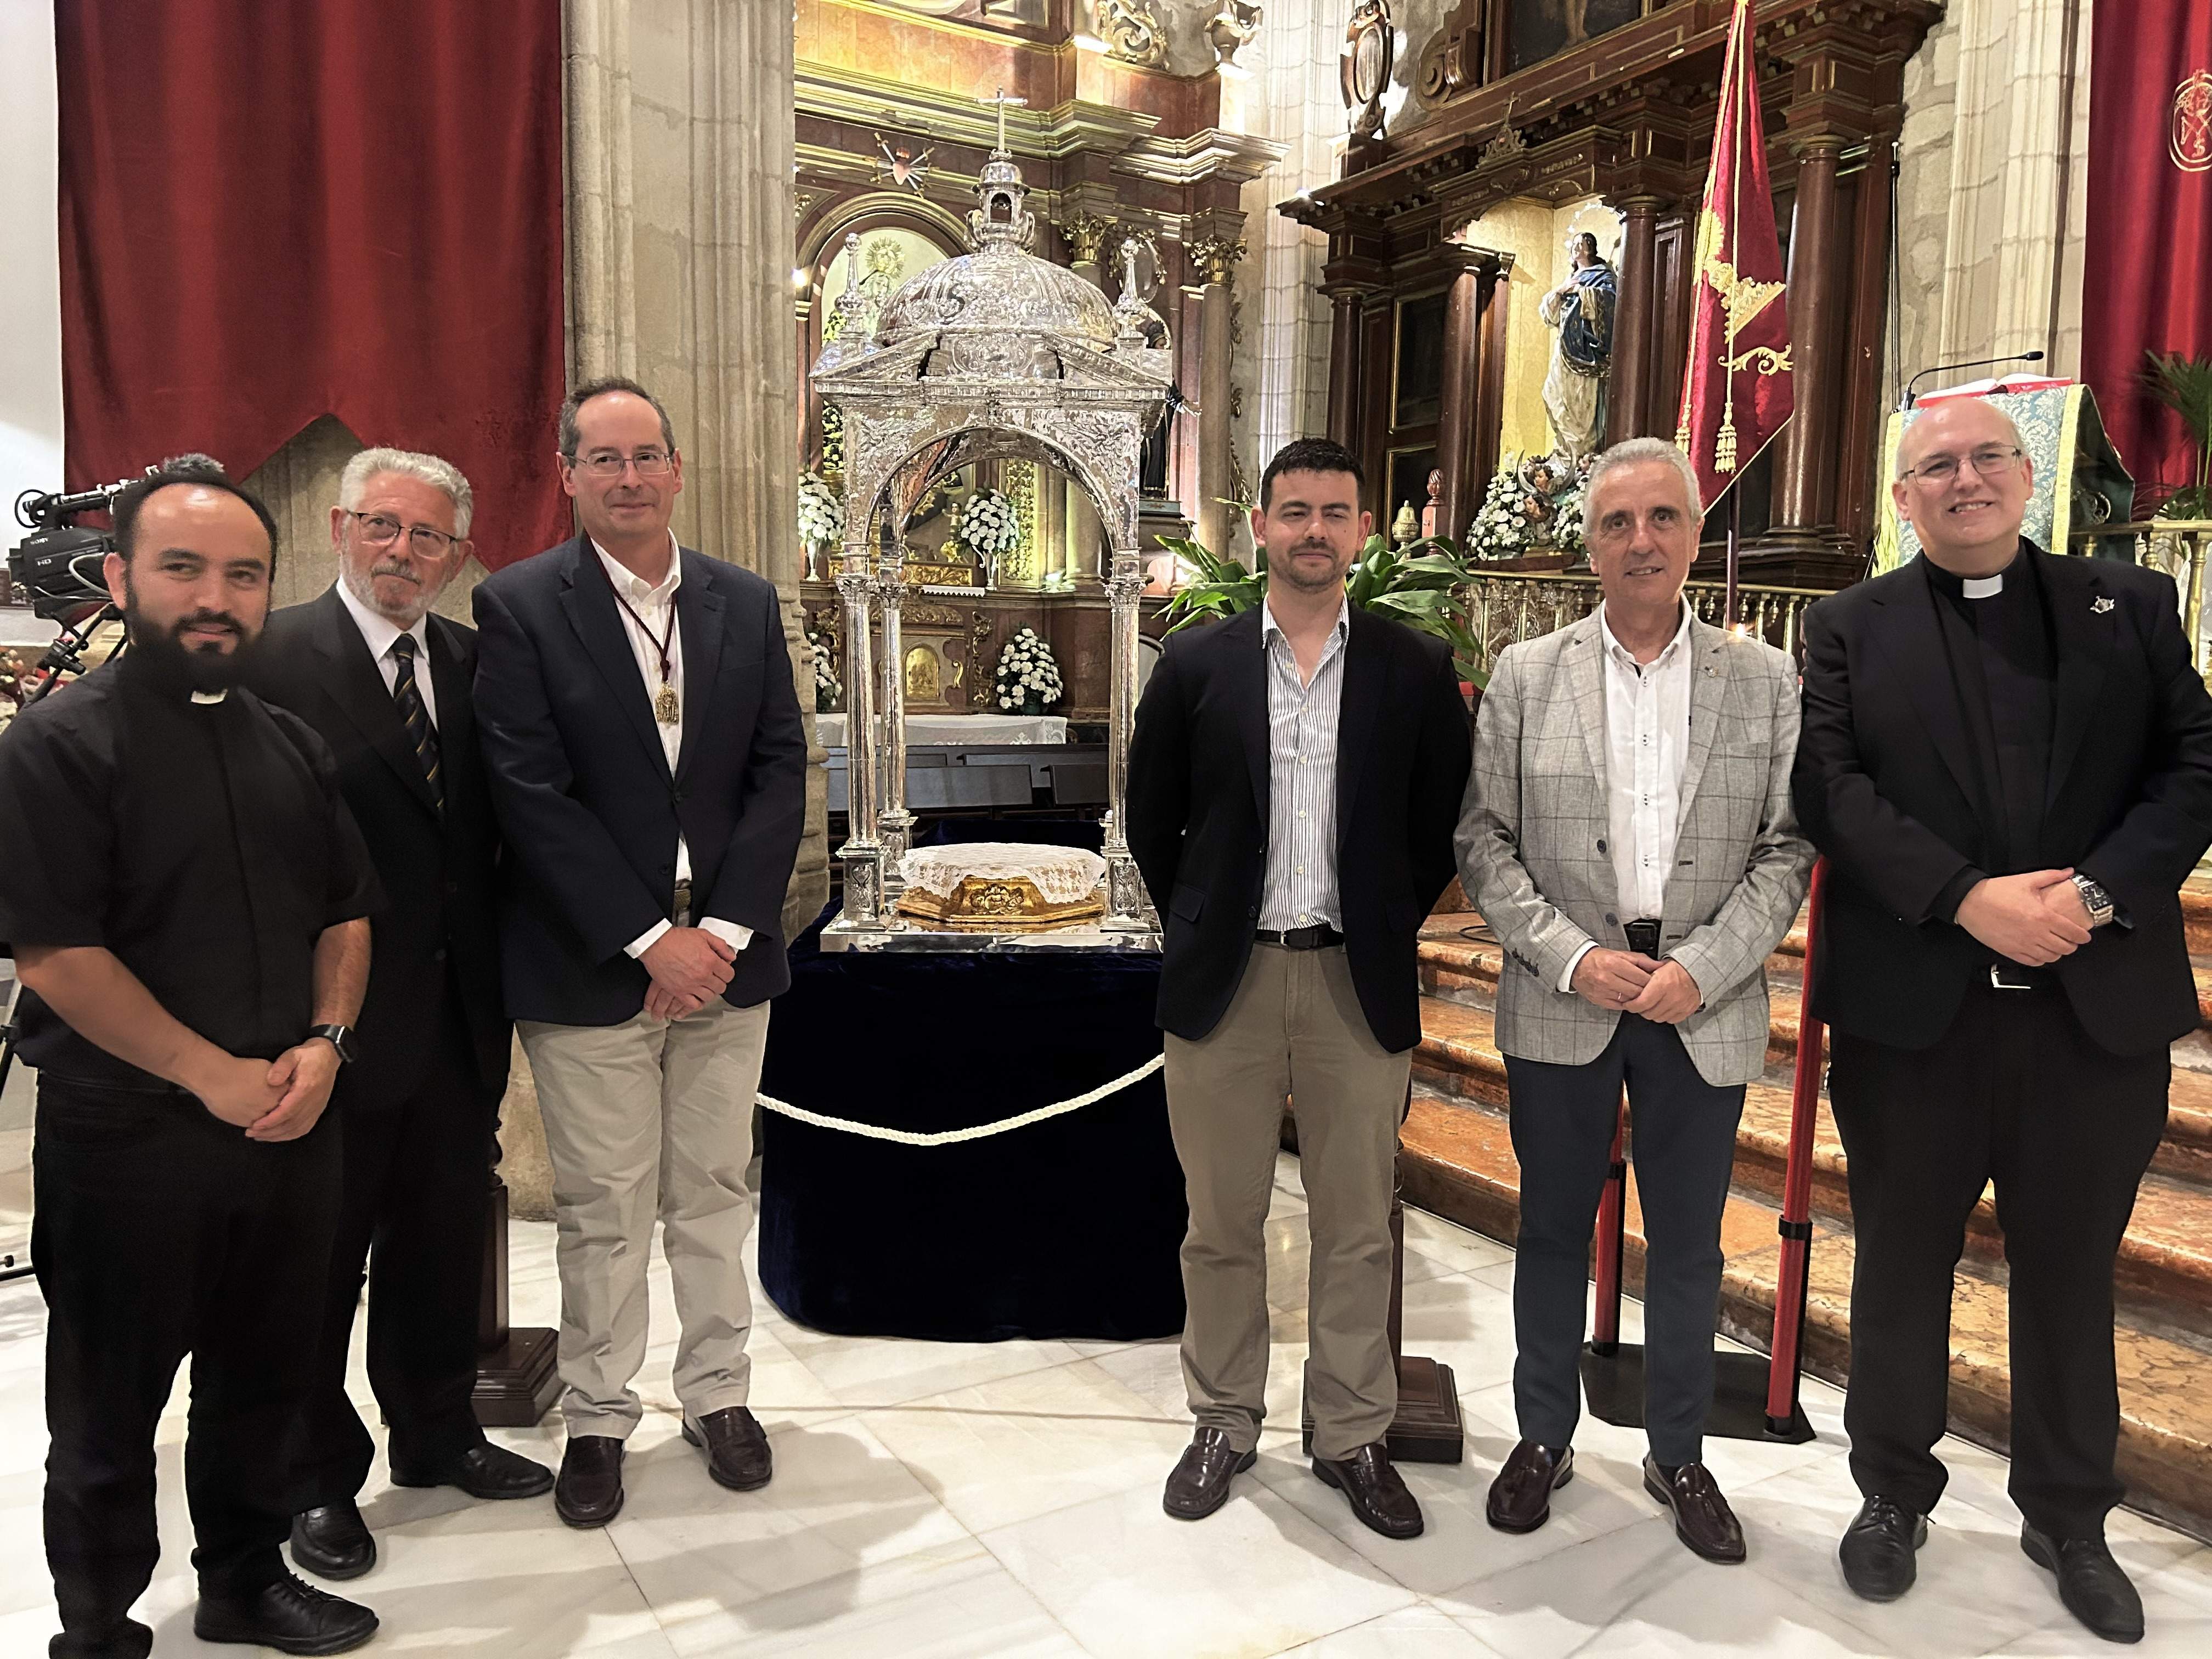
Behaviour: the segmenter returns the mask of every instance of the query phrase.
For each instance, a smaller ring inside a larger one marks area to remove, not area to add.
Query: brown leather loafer
[[[615,1518],[625,1501],[621,1474],[624,1448],[620,1437],[599,1435],[578,1435],[568,1438],[555,1488],[556,1508],[561,1520],[571,1527],[583,1528],[604,1526]]]
[[[1643,1465],[1644,1490],[1673,1511],[1678,1537],[1698,1556],[1717,1564],[1734,1565],[1746,1561],[1747,1551],[1740,1523],[1709,1472],[1701,1463],[1683,1464],[1669,1470],[1647,1454]]]
[[[680,1431],[686,1443],[704,1449],[710,1478],[726,1488],[743,1492],[767,1486],[772,1475],[772,1453],[764,1431],[747,1407],[735,1407],[712,1413],[695,1420],[686,1417]]]
[[[1237,1453],[1224,1431],[1206,1427],[1198,1429],[1169,1477],[1164,1493],[1163,1508],[1172,1517],[1193,1521],[1210,1516],[1220,1508],[1229,1497],[1234,1475],[1252,1469],[1257,1459],[1255,1449]]]
[[[1490,1487],[1486,1504],[1486,1518],[1492,1528],[1515,1534],[1532,1532],[1549,1520],[1549,1494],[1572,1479],[1574,1455],[1571,1447],[1555,1449],[1524,1439],[1518,1443]]]
[[[1425,1523],[1417,1502],[1394,1468],[1384,1443],[1377,1441],[1358,1449],[1344,1460],[1312,1459],[1312,1470],[1319,1479],[1344,1492],[1355,1516],[1371,1529],[1387,1537],[1405,1540],[1421,1534]]]

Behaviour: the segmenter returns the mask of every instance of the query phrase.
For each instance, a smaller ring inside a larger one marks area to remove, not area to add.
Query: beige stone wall
[[[2039,349],[2050,354],[2045,369],[2067,376],[2078,373],[2082,322],[2081,270],[2085,242],[2089,43],[2093,0],[1954,0],[1907,69],[1899,188],[1900,304],[1887,386],[1930,365]]]

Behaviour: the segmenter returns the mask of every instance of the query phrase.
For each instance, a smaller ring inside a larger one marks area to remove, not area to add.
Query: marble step
[[[2116,1263],[2116,1294],[2132,1316],[2212,1340],[2212,1189],[2156,1170],[2143,1183]],[[1438,1097],[1458,1101],[1479,1115],[1494,1118],[1498,1136],[1505,1133],[1506,1075],[1488,1010],[1430,996],[1423,1001],[1424,1036],[1414,1058],[1415,1078]],[[1738,1133],[1733,1184],[1736,1192],[1778,1206],[1786,1165],[1792,1103],[1787,1079],[1772,1077],[1749,1088]],[[1816,1218],[1847,1226],[1850,1212],[1844,1154],[1824,1099],[1815,1123],[1812,1200]],[[1966,1241],[1969,1261],[1991,1273],[2000,1269],[2003,1243],[1990,1196],[1985,1193],[1969,1219]],[[2212,1095],[2212,1081],[2178,1072],[2175,1079]]]
[[[2118,1462],[2132,1504],[2203,1538],[2212,1539],[2212,1393],[2197,1386],[2212,1354],[2179,1334],[2124,1319],[2115,1331],[2122,1419]],[[1425,1080],[1418,1082],[1401,1139],[1400,1170],[1406,1201],[1510,1244],[1517,1234],[1517,1171],[1504,1115],[1474,1099],[1443,1092]],[[2007,1447],[2010,1410],[2005,1292],[1994,1267],[1970,1259],[1957,1274],[1954,1304],[1949,1403],[1953,1430],[2001,1451]],[[1723,1333],[1764,1352],[1771,1343],[1779,1253],[1776,1207],[1741,1184],[1729,1198],[1722,1230],[1726,1258],[1720,1324]],[[1855,1255],[1847,1226],[1816,1221],[1803,1351],[1805,1369],[1833,1382],[1846,1382],[1849,1363],[1849,1292]],[[1631,1181],[1625,1226],[1624,1280],[1630,1294],[1640,1294],[1645,1255],[1640,1208]]]
[[[2197,963],[2198,995],[2208,1024],[2177,1047],[2166,1133],[2152,1165],[2156,1175],[2212,1188],[2212,956]],[[1486,1009],[1492,1005],[1504,953],[1495,942],[1465,938],[1463,929],[1480,925],[1480,917],[1468,914],[1433,915],[1423,932],[1418,952],[1425,1007],[1437,1003]],[[1802,927],[1794,933],[1797,955],[1790,953],[1790,939],[1768,960],[1770,1022],[1767,1058],[1770,1071],[1786,1075],[1794,1060],[1800,1027]],[[1497,1073],[1498,1098],[1503,1100],[1503,1067]]]

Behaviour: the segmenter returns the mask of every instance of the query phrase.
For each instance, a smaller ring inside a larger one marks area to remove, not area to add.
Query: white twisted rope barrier
[[[1164,1065],[1164,1054],[1154,1056],[1121,1077],[1079,1096],[999,1121],[964,1129],[927,1133],[903,1131],[818,1114],[761,1093],[757,1095],[757,1103],[765,1109],[811,1126],[910,1146],[930,1147],[973,1141],[1018,1129],[1072,1112],[1121,1091],[1158,1071]]]

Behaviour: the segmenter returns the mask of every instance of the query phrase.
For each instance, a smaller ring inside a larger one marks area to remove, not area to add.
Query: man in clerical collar
[[[2064,1606],[2100,1637],[2133,1641],[2143,1632],[2141,1600],[2103,1543],[2105,1515],[2124,1494],[2116,1474],[2113,1259],[2166,1115],[2170,1045],[2199,1018],[2176,892],[2212,839],[2212,699],[2195,669],[2167,577],[2122,562],[2050,556],[2021,534],[2033,477],[2016,428],[1995,400],[1960,398],[1926,408],[1904,433],[1893,495],[1923,546],[1920,560],[1823,601],[1808,613],[1804,725],[1793,785],[1798,816],[1833,872],[1812,972],[1811,1013],[1834,1030],[1830,1099],[1846,1153],[1856,1252],[1847,1427],[1863,1505],[1839,1548],[1845,1579],[1862,1597],[1892,1601],[1912,1586],[1917,1550],[1947,1476],[1933,1449],[1944,1431],[1952,1279],[1968,1218],[1992,1179],[2009,1264],[2013,1496],[2023,1515],[2022,1548],[2054,1575]]]
[[[376,1615],[294,1578],[279,1553],[291,1516],[284,1441],[305,1394],[339,1191],[340,1143],[323,1117],[367,981],[376,881],[320,738],[239,683],[264,626],[276,549],[268,512],[202,457],[142,479],[118,498],[105,580],[130,629],[127,653],[22,712],[0,741],[0,931],[19,963],[22,1058],[39,1069],[33,1255],[47,1306],[46,1543],[62,1624],[52,1654],[135,1659],[150,1651],[152,1632],[128,1615],[157,1564],[155,1431],[181,1359],[193,1360],[185,1465],[200,1594],[193,1628],[201,1639],[337,1654],[370,1638]]]

